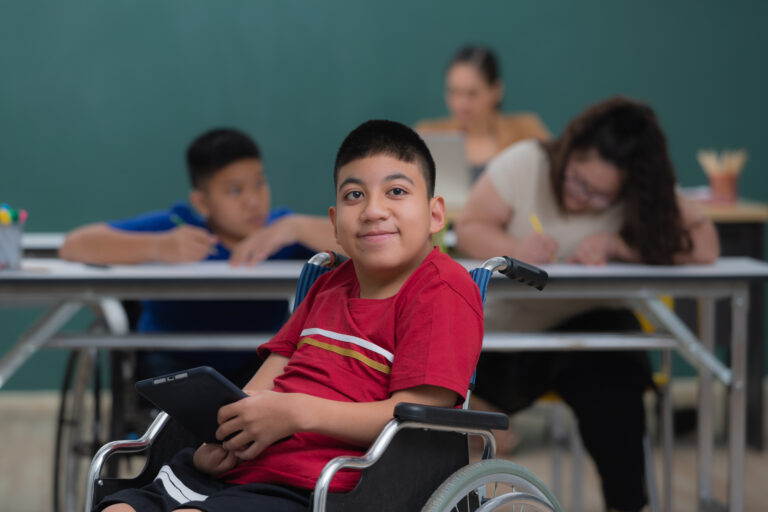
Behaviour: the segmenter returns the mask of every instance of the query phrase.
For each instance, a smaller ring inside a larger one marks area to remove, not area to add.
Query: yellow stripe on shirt
[[[368,357],[354,350],[323,342],[307,337],[301,339],[297,347],[297,349],[301,348],[304,344],[310,345],[315,347],[333,352],[342,356],[354,358],[369,367],[385,374],[391,374],[391,368],[385,364],[375,361]]]

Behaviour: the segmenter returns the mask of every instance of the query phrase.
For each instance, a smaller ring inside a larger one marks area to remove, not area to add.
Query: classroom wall
[[[273,191],[273,203],[309,213],[324,213],[333,198],[331,172],[336,147],[351,128],[367,118],[390,118],[410,124],[421,118],[446,115],[442,94],[444,66],[455,48],[466,42],[486,43],[498,51],[507,90],[502,109],[535,111],[555,134],[587,104],[616,93],[645,100],[655,108],[668,134],[672,158],[683,187],[706,184],[694,155],[699,148],[748,148],[750,157],[741,180],[743,196],[768,202],[768,150],[763,142],[768,77],[763,54],[768,45],[768,3],[756,1],[711,2],[513,1],[415,1],[364,2],[342,1],[166,1],[3,2],[0,13],[0,200],[29,210],[28,231],[64,231],[90,221],[117,218],[168,205],[187,195],[182,153],[191,138],[210,127],[226,125],[242,128],[259,140]],[[10,384],[10,388],[44,387],[58,384],[62,353],[36,357]],[[6,351],[24,323],[15,314],[0,310],[0,355]]]

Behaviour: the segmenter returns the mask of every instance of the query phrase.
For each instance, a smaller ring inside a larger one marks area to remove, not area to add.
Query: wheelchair
[[[314,512],[337,511],[363,511],[419,510],[431,512],[444,511],[479,511],[524,509],[557,512],[563,510],[552,492],[531,472],[513,462],[495,459],[496,444],[491,430],[509,428],[509,418],[503,414],[466,410],[469,395],[462,410],[403,403],[396,405],[393,416],[364,455],[360,457],[338,457],[328,462],[318,479],[309,505]],[[93,458],[88,475],[85,512],[108,495],[126,488],[140,487],[151,482],[162,465],[180,449],[201,444],[164,413],[160,413],[141,438],[136,440],[114,441],[102,446]],[[540,269],[507,257],[491,258],[470,273],[480,290],[484,302],[487,285],[494,270],[541,291],[548,275]],[[128,480],[101,476],[107,461],[114,454],[133,454],[147,451],[147,462],[139,475]],[[318,276],[336,267],[342,259],[332,253],[318,253],[305,264],[298,282],[295,305],[299,303]],[[330,493],[329,487],[334,475],[341,469],[360,470],[360,478],[356,487],[347,493]],[[469,465],[468,435],[479,435],[484,441],[482,460]]]

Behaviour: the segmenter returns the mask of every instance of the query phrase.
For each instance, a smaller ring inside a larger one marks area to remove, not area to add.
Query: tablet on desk
[[[214,435],[218,427],[217,414],[221,407],[246,397],[245,392],[208,365],[140,381],[135,384],[136,390],[143,396],[205,442],[212,443],[219,442]]]

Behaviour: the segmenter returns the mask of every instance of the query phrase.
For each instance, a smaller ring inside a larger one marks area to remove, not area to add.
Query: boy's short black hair
[[[435,183],[435,164],[430,152],[425,143],[417,133],[407,126],[397,122],[385,120],[368,120],[349,133],[342,143],[337,153],[334,170],[334,186],[338,187],[338,176],[340,168],[354,160],[382,154],[388,155],[408,163],[416,163],[422,171],[427,187],[427,193],[430,198],[434,195]]]
[[[186,153],[187,166],[191,183],[194,188],[199,188],[212,176],[218,171],[230,164],[239,160],[253,158],[261,160],[261,153],[256,143],[247,135],[235,129],[221,128],[211,130],[197,137],[189,146]]]

